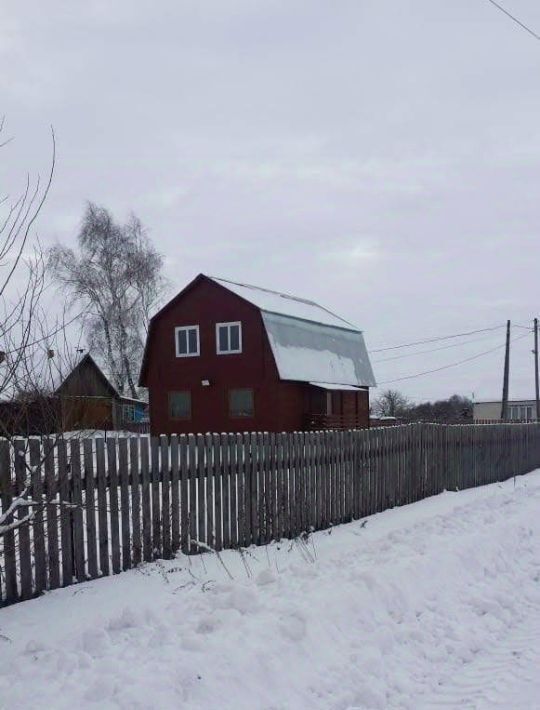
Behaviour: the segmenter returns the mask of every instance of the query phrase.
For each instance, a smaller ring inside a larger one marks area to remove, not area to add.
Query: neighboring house
[[[61,430],[66,431],[84,429],[102,429],[106,430],[123,429],[148,420],[148,405],[144,401],[121,396],[102,371],[90,354],[85,354],[53,394],[59,401],[61,417]]]
[[[376,385],[362,334],[356,327],[313,302],[264,289],[210,277],[200,274],[151,319],[139,383],[149,390],[151,431],[153,435],[196,432],[281,431],[324,428],[369,427],[369,387]]]
[[[508,419],[512,421],[532,421],[536,420],[536,404],[535,400],[513,400],[508,402]],[[473,421],[501,421],[501,415],[502,403],[499,399],[498,401],[489,401],[475,402],[473,406]]]
[[[50,434],[60,432],[86,429],[99,430],[130,429],[136,431],[148,430],[148,404],[143,401],[121,396],[114,387],[90,355],[85,354],[61,383],[52,395],[30,395],[23,399],[0,402],[0,436],[17,434],[22,436]]]

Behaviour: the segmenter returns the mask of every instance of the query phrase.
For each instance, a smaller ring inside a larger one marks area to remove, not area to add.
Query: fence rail
[[[0,511],[7,511],[17,495],[25,492],[29,504],[18,508],[12,517],[19,521],[32,514],[31,522],[0,536],[0,605],[28,599],[44,591],[129,569],[143,561],[172,557],[179,549],[186,553],[261,544],[357,519],[395,506],[410,503],[449,489],[456,490],[503,480],[540,467],[540,424],[454,425],[412,424],[378,429],[274,434],[270,433],[187,435],[155,438],[143,437],[74,440],[39,439],[0,441]]]

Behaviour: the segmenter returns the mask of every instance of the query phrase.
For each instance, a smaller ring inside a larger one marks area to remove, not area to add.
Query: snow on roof
[[[280,314],[262,311],[263,320],[280,378],[286,380],[366,387],[375,386],[375,380],[365,345],[362,333],[296,318]]]
[[[319,382],[310,382],[309,384],[325,390],[334,391],[358,391],[361,389],[359,386],[338,384]]]
[[[336,315],[312,301],[250,285],[238,283],[215,277],[209,278],[256,306],[262,311],[279,314],[290,317],[309,321],[335,327],[354,331],[358,331],[357,327]]]

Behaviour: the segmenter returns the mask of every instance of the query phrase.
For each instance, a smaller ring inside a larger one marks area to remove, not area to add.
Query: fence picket
[[[230,528],[230,490],[231,468],[231,449],[229,444],[230,438],[228,434],[222,434],[218,438],[216,444],[221,450],[222,463],[221,472],[220,493],[221,497],[220,506],[216,503],[216,513],[218,513],[218,506],[221,517],[222,534],[220,542],[220,549],[228,549],[230,546],[231,535]]]
[[[281,442],[281,468],[280,466],[282,496],[281,521],[282,536],[286,538],[291,537],[290,499],[290,487],[289,483],[290,473],[290,438],[286,433],[280,434]]]
[[[152,520],[151,493],[150,489],[151,483],[150,462],[149,441],[147,437],[143,437],[140,441],[141,471],[141,497],[142,519],[143,557],[144,561],[151,561],[153,557],[152,542]]]
[[[188,465],[189,493],[189,546],[188,548],[190,552],[198,552],[195,542],[198,536],[197,517],[197,497],[198,493],[197,484],[197,442],[194,434],[188,434],[188,450],[189,454]]]
[[[43,504],[44,497],[43,484],[43,478],[40,441],[33,437],[29,442],[29,457],[31,474],[32,498],[39,503],[33,510],[34,515],[33,526],[34,557],[35,563],[35,593],[40,594],[46,589],[47,583],[46,555],[44,525],[44,513],[45,507]]]
[[[181,517],[180,521],[181,537],[181,551],[187,554],[190,550],[189,537],[189,444],[189,440],[185,435],[181,435],[179,443],[181,488],[180,502],[181,508]]]
[[[212,435],[208,434],[205,438],[205,532],[205,543],[213,549],[215,549],[215,537],[216,533],[214,515],[214,457]]]
[[[97,483],[98,517],[99,555],[99,561],[101,576],[109,575],[109,550],[108,517],[107,512],[108,508],[106,471],[105,458],[104,441],[101,437],[96,440],[96,461]]]
[[[234,434],[227,435],[228,443],[230,467],[229,472],[229,489],[230,511],[230,546],[234,548],[238,546],[239,542],[238,503],[237,474],[237,455],[236,438]]]
[[[170,441],[170,480],[171,534],[171,554],[174,555],[180,548],[180,497],[179,480],[180,474],[179,451],[178,435],[172,435]]]
[[[121,543],[122,549],[122,569],[125,570],[131,568],[131,521],[129,479],[128,448],[128,443],[126,437],[118,438],[118,464],[120,488]]]
[[[163,434],[160,438],[160,462],[161,496],[161,522],[162,544],[162,554],[165,559],[170,559],[172,554],[171,533],[171,500],[170,481],[169,446],[168,437]]]
[[[221,445],[221,439],[219,433],[212,436],[214,499],[214,509],[213,513],[214,523],[214,549],[220,552],[223,548],[223,479],[225,474],[224,469],[224,461],[223,457],[224,449]]]
[[[322,469],[321,464],[321,456],[320,437],[319,432],[312,432],[313,442],[314,470],[315,501],[314,526],[316,530],[322,529],[322,478],[321,473]]]
[[[151,437],[150,444],[151,478],[152,523],[152,550],[153,558],[157,558],[161,555],[162,545],[161,531],[162,533],[161,518],[160,461],[160,441],[158,437]]]
[[[109,493],[111,554],[113,573],[119,573],[121,569],[120,544],[119,519],[118,473],[117,464],[117,442],[113,437],[107,440],[107,454]]]
[[[30,531],[28,525],[20,525],[17,529],[19,568],[20,576],[21,596],[22,600],[31,598],[33,591],[32,568],[30,545]],[[17,496],[24,495],[30,485],[27,465],[26,460],[26,444],[24,440],[16,439],[13,444],[16,493]],[[17,511],[17,518],[20,522],[30,513],[25,506],[20,506]]]
[[[196,542],[206,543],[206,509],[205,488],[207,467],[204,436],[199,434],[197,438],[197,514],[198,524]],[[200,552],[202,548],[195,543],[196,552]]]
[[[290,491],[291,537],[296,538],[299,534],[300,530],[299,505],[299,495],[300,477],[298,467],[300,454],[299,439],[298,433],[294,432],[291,436],[290,459],[290,471],[289,475]]]
[[[86,547],[87,555],[88,575],[92,580],[98,576],[97,546],[96,529],[96,507],[97,509],[94,467],[93,444],[92,439],[84,439],[83,444],[84,468],[84,483],[85,499],[84,503],[86,522]]]
[[[244,504],[244,544],[246,547],[256,542],[254,531],[254,521],[253,508],[256,507],[256,482],[254,482],[254,474],[252,452],[251,447],[250,434],[246,433],[243,440],[244,492],[245,501]],[[255,504],[253,501],[255,495]]]
[[[73,565],[72,542],[71,511],[71,498],[69,468],[67,457],[67,445],[65,439],[59,439],[57,442],[59,491],[60,503],[60,526],[62,581],[62,586],[67,586],[73,582]]]
[[[241,547],[245,545],[246,537],[245,503],[246,499],[245,482],[244,438],[241,433],[235,435],[236,486],[237,496],[237,517],[238,539],[238,546]]]
[[[81,467],[80,442],[78,438],[71,439],[70,453],[71,467],[72,501],[73,507],[71,512],[72,520],[72,540],[74,561],[74,575],[79,582],[86,580],[83,522],[83,511]]]
[[[142,558],[141,525],[141,513],[140,506],[141,488],[139,458],[139,437],[131,437],[129,441],[130,474],[131,488],[132,529],[132,553],[133,565],[136,566],[141,562]]]
[[[263,452],[262,433],[252,433],[250,437],[250,446],[252,466],[251,476],[252,484],[252,525],[253,543],[259,545],[263,543],[264,539],[264,474],[262,460]]]

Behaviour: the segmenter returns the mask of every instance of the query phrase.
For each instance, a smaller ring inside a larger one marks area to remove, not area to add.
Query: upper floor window
[[[190,357],[200,355],[200,350],[199,325],[193,325],[191,326],[175,327],[175,337],[176,357]]]
[[[220,354],[225,354],[242,353],[242,335],[241,322],[231,322],[229,323],[216,323],[216,331],[217,353]]]

